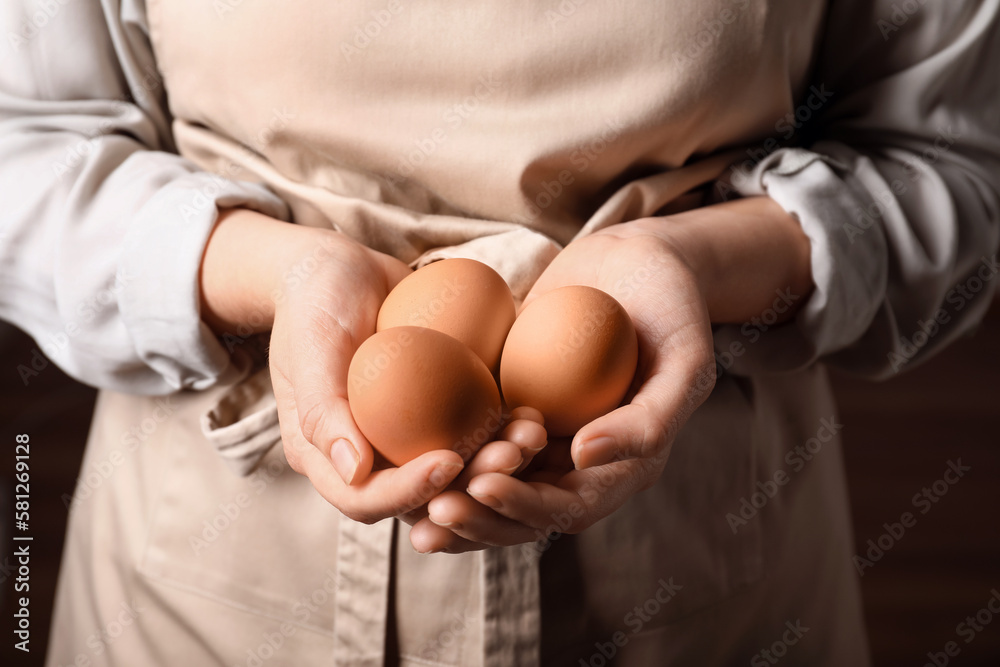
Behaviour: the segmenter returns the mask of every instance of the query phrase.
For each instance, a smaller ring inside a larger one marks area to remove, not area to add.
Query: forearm
[[[359,294],[372,290],[384,296],[393,285],[409,272],[406,265],[389,256],[366,247],[337,231],[293,224],[247,209],[238,208],[222,211],[205,247],[199,274],[201,317],[217,334],[232,332],[241,335],[272,330],[277,312],[291,301],[326,299],[335,287],[340,297],[357,299]]]
[[[812,289],[810,243],[796,220],[768,197],[750,197],[671,216],[669,231],[670,240],[677,245],[697,275],[713,323],[741,323],[758,316],[773,307],[780,294],[791,297],[791,305],[778,315],[779,321],[789,319]]]

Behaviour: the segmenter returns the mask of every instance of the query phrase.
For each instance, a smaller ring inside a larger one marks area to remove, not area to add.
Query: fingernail
[[[497,472],[504,474],[510,475],[517,471],[521,467],[521,463],[507,468],[499,469]]]
[[[579,448],[575,458],[577,463],[577,469],[585,468],[603,464],[612,461],[617,450],[617,443],[613,437],[603,436],[583,442]]]
[[[470,488],[466,491],[479,502],[494,509],[499,509],[503,504],[494,496],[486,494],[478,494]]]
[[[536,454],[540,452],[546,447],[548,443],[546,442],[547,443],[543,443],[543,445],[538,448],[525,448],[525,451],[529,452],[533,454]]]
[[[418,551],[416,552],[422,555],[429,555],[441,553],[448,553],[448,548],[433,548],[426,551]]]
[[[349,440],[342,438],[335,441],[332,446],[330,455],[332,464],[345,483],[350,485],[354,478],[359,464],[360,458]]]
[[[446,522],[437,520],[430,516],[430,521],[436,525],[447,528],[454,529],[462,529],[462,524],[458,522]]]

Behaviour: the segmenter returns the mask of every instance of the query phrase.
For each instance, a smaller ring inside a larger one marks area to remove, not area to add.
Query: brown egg
[[[386,298],[378,315],[377,332],[399,326],[419,326],[433,329],[449,335],[466,345],[477,354],[491,371],[496,370],[507,333],[515,319],[515,306],[509,287],[501,276],[486,264],[473,260],[457,258],[441,260],[427,265],[404,278]]]
[[[517,318],[508,335],[502,356],[500,378],[503,395],[509,407],[528,406],[535,408],[544,415],[545,426],[550,436],[572,436],[582,426],[618,407],[628,390],[636,370],[638,347],[635,330],[628,314],[615,299],[601,290],[584,286],[567,286],[547,292],[530,303]]]
[[[388,461],[398,466],[428,451],[436,449],[454,449],[467,461],[480,446],[488,441],[501,423],[500,396],[493,376],[477,355],[452,337],[431,329],[415,327],[396,327],[375,334],[362,343],[352,359],[348,376],[348,399],[357,425],[368,440]]]

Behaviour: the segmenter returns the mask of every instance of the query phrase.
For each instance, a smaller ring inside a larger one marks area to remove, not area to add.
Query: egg
[[[383,302],[378,316],[376,330],[381,331],[400,326],[420,326],[440,331],[463,343],[475,352],[492,372],[496,370],[507,333],[515,319],[516,310],[510,289],[502,277],[486,264],[471,259],[455,258],[442,260],[424,266],[400,281]]]
[[[635,329],[626,311],[614,298],[601,290],[585,286],[566,286],[547,292],[529,303],[518,316],[507,337],[501,358],[500,378],[502,393],[509,407],[529,406],[541,411],[549,436],[572,436],[584,425],[618,407],[631,385],[638,361],[638,344]]]
[[[363,342],[352,358],[348,373],[348,400],[355,422],[374,448],[393,464],[399,466],[426,452],[436,449],[452,449],[459,452],[466,461],[497,431],[502,421],[500,395],[492,374],[480,358],[466,346],[450,336],[432,329],[406,326],[391,328],[374,334]]]

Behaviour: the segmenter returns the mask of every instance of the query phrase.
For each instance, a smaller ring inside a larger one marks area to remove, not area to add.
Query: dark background
[[[875,665],[925,665],[928,651],[941,652],[948,641],[957,641],[961,651],[950,665],[1000,665],[1000,614],[969,643],[956,633],[956,626],[985,607],[993,589],[1000,591],[1000,449],[1000,389],[996,386],[1000,375],[1000,306],[995,305],[977,332],[928,362],[889,381],[876,384],[835,376],[858,552],[884,532],[883,523],[897,522],[904,511],[914,511],[911,498],[943,476],[948,461],[959,459],[972,470],[925,514],[917,514],[917,522],[862,578],[867,623]],[[0,488],[0,570],[3,628],[0,665],[42,665],[67,513],[62,494],[72,494],[96,392],[72,381],[51,364],[25,386],[17,372],[18,364],[30,365],[33,342],[14,328],[0,322],[0,439],[4,450]],[[14,650],[11,619],[16,571],[11,555],[14,443],[17,432],[31,434],[31,606],[32,632],[30,657]],[[793,650],[783,662],[794,665]]]

